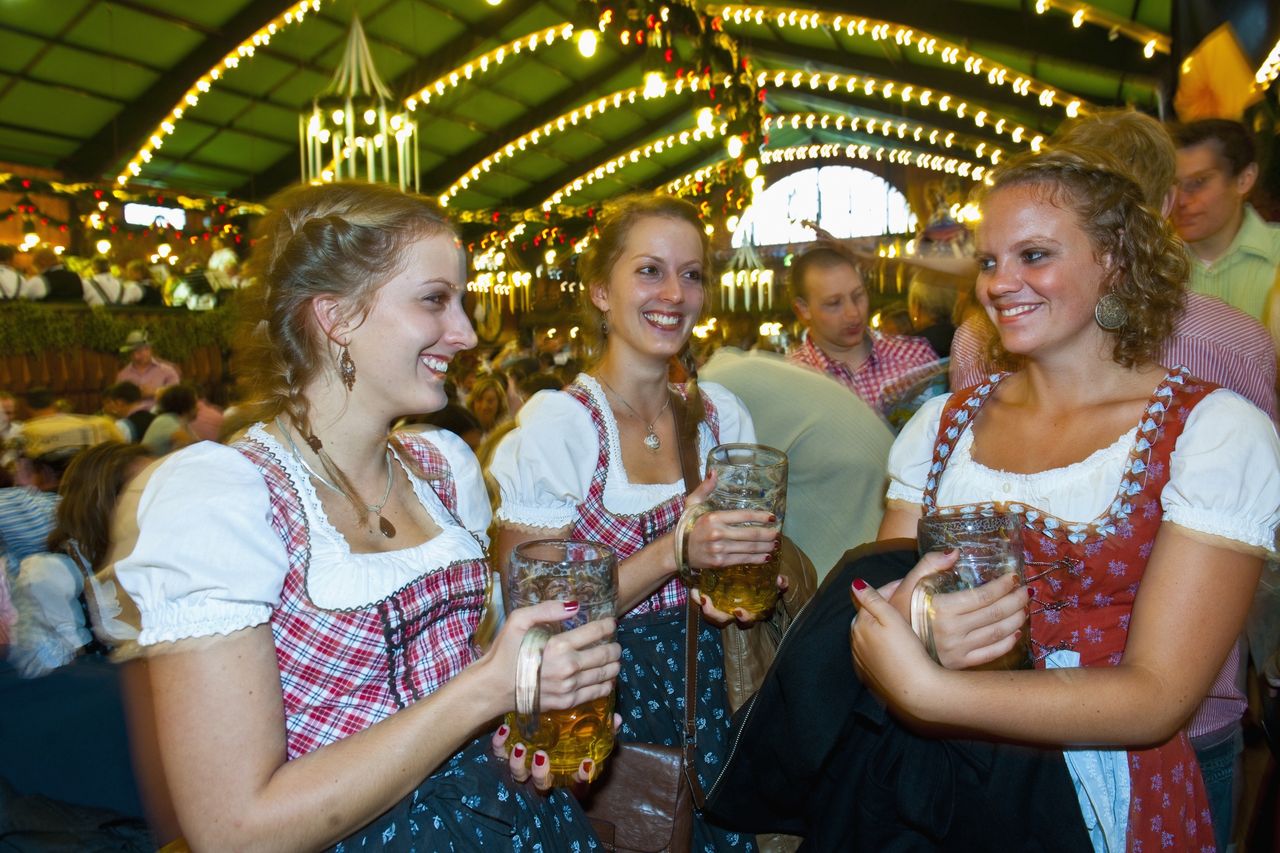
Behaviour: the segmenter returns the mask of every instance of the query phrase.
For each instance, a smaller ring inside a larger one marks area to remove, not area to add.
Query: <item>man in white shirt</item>
[[[11,265],[17,250],[12,245],[0,244],[0,301],[10,301],[23,297],[23,276]]]

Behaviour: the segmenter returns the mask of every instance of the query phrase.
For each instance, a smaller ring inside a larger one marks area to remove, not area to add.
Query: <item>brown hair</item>
[[[130,468],[136,461],[149,459],[151,454],[141,445],[109,440],[82,450],[72,460],[62,476],[58,491],[61,498],[55,512],[56,525],[48,540],[48,550],[68,552],[69,546],[75,543],[84,559],[86,569],[92,572],[99,568],[106,557],[110,542],[111,520],[118,496],[130,477]]]
[[[467,395],[466,408],[474,414],[474,404],[485,391],[492,391],[496,394],[498,401],[498,409],[496,413],[494,423],[489,429],[493,429],[507,417],[509,410],[506,387],[496,376],[486,375],[478,378]]]
[[[805,287],[806,277],[810,269],[830,269],[842,266],[847,266],[854,271],[860,281],[865,284],[865,278],[856,259],[840,245],[829,242],[820,242],[793,258],[787,277],[787,284],[791,298],[808,301]]]
[[[1059,127],[1050,142],[1050,147],[1057,145],[1085,146],[1105,149],[1125,167],[1141,188],[1147,204],[1160,214],[1165,199],[1174,185],[1176,173],[1176,151],[1173,140],[1163,124],[1153,117],[1131,109],[1102,109],[1070,121]]]
[[[1096,260],[1109,268],[1103,288],[1120,299],[1128,318],[1114,334],[1113,359],[1125,367],[1155,361],[1181,310],[1189,267],[1187,258],[1169,223],[1145,203],[1144,193],[1122,164],[1105,150],[1086,146],[1060,145],[1039,154],[1030,153],[1011,160],[993,175],[993,184],[986,197],[1009,187],[1026,186],[1036,187],[1048,203],[1073,212],[1090,241]],[[995,337],[991,343],[993,362],[1007,366],[1012,360]]]
[[[578,270],[583,285],[580,327],[587,353],[594,360],[600,357],[608,346],[604,315],[591,300],[590,289],[595,284],[608,286],[613,268],[621,256],[632,228],[638,221],[648,218],[663,218],[690,224],[698,235],[702,251],[704,285],[711,277],[711,256],[710,243],[696,207],[685,200],[660,194],[635,194],[622,197],[605,206],[597,221],[597,232],[579,259]],[[688,378],[686,387],[689,416],[685,424],[679,424],[682,441],[696,441],[697,426],[705,417],[705,406],[697,386],[697,368],[690,341],[686,341],[676,361]]]
[[[341,182],[322,185],[302,185],[283,191],[269,202],[270,212],[259,222],[247,269],[255,282],[247,307],[247,324],[241,346],[253,420],[267,420],[284,413],[304,436],[312,435],[307,401],[303,389],[325,369],[337,369],[335,352],[312,316],[312,302],[325,295],[346,302],[351,318],[364,319],[379,287],[402,270],[407,248],[416,240],[442,233],[457,236],[454,228],[434,200],[379,184]],[[366,509],[352,496],[356,493],[343,473],[320,454],[326,473],[342,485],[358,515],[363,519]],[[411,462],[411,453],[401,457]]]

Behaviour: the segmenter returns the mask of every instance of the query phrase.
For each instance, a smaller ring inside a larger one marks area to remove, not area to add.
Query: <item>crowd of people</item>
[[[1050,824],[965,828],[994,848],[1010,836],[1034,839],[1045,849],[1228,849],[1238,825],[1245,620],[1280,520],[1274,301],[1280,301],[1280,232],[1246,204],[1258,170],[1245,128],[1216,120],[1169,130],[1144,114],[1100,112],[1066,126],[1042,151],[1003,164],[982,196],[973,258],[919,261],[902,310],[873,313],[856,246],[827,239],[796,254],[786,282],[803,332],[791,353],[693,346],[713,271],[708,235],[694,206],[666,195],[631,195],[605,206],[581,263],[580,345],[559,355],[525,348],[473,357],[478,342],[465,309],[466,263],[454,225],[429,199],[366,183],[294,187],[274,199],[248,263],[240,405],[223,419],[136,330],[121,345],[124,363],[97,416],[65,412],[45,389],[0,397],[8,485],[0,490],[0,639],[12,683],[71,676],[87,660],[113,659],[121,672],[113,690],[133,748],[127,787],[157,846],[182,838],[193,848],[604,850],[579,796],[610,779],[585,755],[572,786],[553,786],[548,759],[505,725],[531,628],[573,621],[541,650],[540,708],[561,710],[614,693],[619,741],[680,746],[690,710],[697,732],[690,777],[706,791],[751,758],[730,748],[739,698],[725,684],[742,646],[729,637],[767,628],[686,582],[708,568],[767,563],[792,545],[826,579],[864,542],[901,549],[922,516],[960,507],[1016,512],[1028,571],[952,597],[936,609],[932,657],[913,630],[909,603],[919,580],[954,563],[955,553],[910,556],[906,573],[817,592],[857,609],[841,630],[834,680],[855,685],[889,711],[884,725],[855,727],[825,714],[839,755],[887,756],[887,743],[1009,742],[1074,796],[1045,805]],[[843,760],[822,767],[810,807],[787,824],[815,849],[944,849],[933,818],[962,801],[924,803],[900,766],[876,768],[891,813],[841,809]],[[576,600],[516,607],[494,620],[494,586],[518,544],[551,536],[603,542],[618,556],[617,617],[580,622]],[[767,443],[790,458],[786,518],[741,508],[684,516],[712,493],[716,479],[684,465],[722,443]],[[793,849],[800,839],[758,835],[712,809],[695,813],[690,844],[697,851]],[[76,285],[85,300],[118,305],[129,288],[102,271]],[[4,772],[15,785],[53,757],[28,745]],[[1029,644],[1035,667],[1015,672],[984,669],[1020,641]],[[795,614],[812,593],[779,574],[776,607]],[[824,715],[824,695],[803,695],[787,713]],[[75,290],[50,267],[41,278],[48,295]],[[0,260],[0,291],[23,296]],[[999,776],[1011,801],[1035,793]],[[63,758],[83,762],[73,736]]]

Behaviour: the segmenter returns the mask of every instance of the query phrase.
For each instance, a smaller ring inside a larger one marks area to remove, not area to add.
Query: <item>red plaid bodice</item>
[[[1170,477],[1170,458],[1193,407],[1217,386],[1190,377],[1184,368],[1172,370],[1155,390],[1141,418],[1117,493],[1105,513],[1090,522],[1066,522],[1029,505],[989,502],[940,509],[936,502],[938,487],[954,448],[1003,377],[999,376],[951,397],[942,413],[923,499],[924,513],[1007,510],[1022,515],[1027,584],[1035,591],[1030,613],[1031,642],[1037,668],[1043,668],[1045,657],[1060,650],[1079,653],[1079,666],[1117,666],[1123,657],[1133,604],[1163,516],[1161,494]],[[1130,782],[1129,849],[1159,850],[1174,844],[1180,850],[1214,849],[1212,826],[1199,768],[1184,730],[1157,748],[1129,751]]]
[[[587,409],[596,431],[599,450],[596,465],[585,499],[578,507],[578,516],[569,535],[573,538],[600,542],[614,549],[620,562],[673,528],[683,512],[684,502],[683,490],[646,511],[635,515],[612,514],[604,505],[604,493],[609,471],[609,435],[604,414],[589,390],[576,381],[565,389],[567,394]],[[682,581],[674,576],[654,593],[636,605],[625,616],[632,616],[685,606],[687,602],[687,592]],[[719,422],[714,406],[704,393],[702,397],[706,411],[705,425],[711,430],[713,444],[719,444]],[[675,386],[678,393],[684,394],[683,387]]]
[[[298,488],[269,448],[248,437],[232,445],[258,467],[269,489],[273,526],[288,552],[288,567],[279,604],[271,618],[284,701],[289,760],[364,729],[436,690],[475,659],[471,641],[483,607],[488,567],[483,559],[462,560],[428,572],[378,602],[347,610],[321,609],[313,603],[306,587],[310,557],[310,536],[307,517]],[[435,446],[415,433],[401,433],[400,442],[429,477],[429,485],[456,521],[456,494],[448,462]]]

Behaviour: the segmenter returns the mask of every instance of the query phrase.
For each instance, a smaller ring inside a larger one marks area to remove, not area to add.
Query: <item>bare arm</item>
[[[1124,656],[1119,666],[1016,672],[955,672],[938,667],[929,660],[905,621],[872,590],[854,591],[862,611],[853,628],[854,657],[865,679],[903,716],[928,724],[952,726],[968,732],[1051,745],[1089,745],[1143,746],[1164,741],[1182,725],[1205,695],[1243,624],[1261,568],[1261,558],[1211,543],[1166,523],[1160,530],[1138,594]]]
[[[268,625],[245,629],[223,638],[182,641],[150,660],[156,735],[170,794],[185,835],[195,849],[314,849],[327,846],[361,827],[396,803],[495,717],[513,707],[514,659],[522,636],[531,624],[565,618],[561,603],[551,602],[514,613],[492,649],[480,660],[427,697],[363,731],[291,761],[286,761],[285,719],[273,638]],[[602,620],[556,636],[547,647],[543,672],[543,707],[564,708],[607,694],[617,671],[618,646],[606,642],[613,629],[612,620]]]

